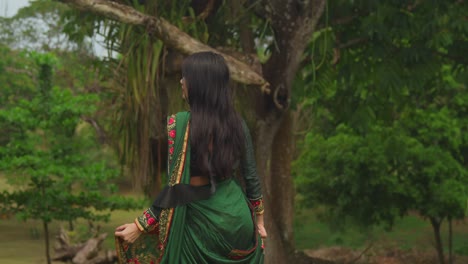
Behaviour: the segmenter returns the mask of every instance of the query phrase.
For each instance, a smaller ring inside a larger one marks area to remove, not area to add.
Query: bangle
[[[264,210],[263,197],[259,197],[261,198],[253,199],[249,199],[252,206],[254,210],[257,215],[261,215],[264,214]]]
[[[136,218],[134,222],[134,223],[139,231],[142,232],[144,232],[144,229],[140,224],[138,220],[138,218]]]

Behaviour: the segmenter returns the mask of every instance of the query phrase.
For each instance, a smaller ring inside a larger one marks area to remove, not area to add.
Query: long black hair
[[[242,126],[242,121],[238,113],[234,110],[232,91],[229,85],[230,76],[228,67],[223,57],[213,52],[199,52],[191,55],[184,60],[182,67],[182,73],[188,92],[188,96],[187,100],[190,107],[191,114],[190,141],[192,155],[191,160],[204,174],[210,177],[212,187],[212,191],[214,191],[216,181],[232,177],[234,165],[239,159],[243,153],[245,137]]]

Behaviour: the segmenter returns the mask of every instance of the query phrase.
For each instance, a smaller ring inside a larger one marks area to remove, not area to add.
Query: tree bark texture
[[[55,257],[52,259],[55,261],[78,264],[82,263],[91,264],[107,264],[114,263],[117,259],[116,250],[111,250],[103,251],[99,248],[105,238],[108,237],[106,233],[100,235],[89,239],[86,242],[77,244],[71,244],[67,233],[62,227],[59,234],[57,237],[55,248]]]
[[[278,123],[276,122],[272,125],[266,125],[265,121],[261,123],[262,129],[259,129],[257,144],[259,164],[263,167],[258,171],[264,171],[269,172],[264,177],[265,185],[264,189],[266,212],[266,226],[269,236],[266,245],[266,263],[286,263],[294,258],[294,239],[293,230],[294,208],[294,191],[293,182],[290,173],[290,164],[293,151],[292,122],[289,113],[285,113]],[[271,153],[270,161],[263,161],[265,153]],[[269,128],[270,129],[277,132],[265,136]],[[264,168],[266,164],[267,168]]]
[[[448,220],[448,255],[449,253],[448,260],[448,264],[453,264],[453,224],[452,226],[453,221],[451,217],[449,217]]]
[[[85,263],[89,263],[89,261],[97,256],[100,249],[100,246],[103,241],[107,236],[107,235],[108,234],[104,233],[95,238],[89,239],[81,250],[76,254],[72,260],[73,263],[80,264]]]
[[[45,240],[45,246],[46,260],[48,264],[51,264],[50,249],[49,251],[50,246],[49,239],[49,233],[48,222],[43,220],[43,224]]]

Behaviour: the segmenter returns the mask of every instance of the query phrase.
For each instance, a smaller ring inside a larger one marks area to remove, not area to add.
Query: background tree
[[[2,84],[2,95],[0,98],[0,107],[4,108],[10,106],[15,103],[19,98],[23,98],[28,96],[27,94],[33,91],[35,87],[35,80],[37,77],[37,71],[33,62],[27,58],[27,52],[13,51],[7,46],[0,44],[0,52],[2,59],[0,62],[0,70],[3,74],[0,75],[0,81]]]
[[[467,129],[466,108],[466,61],[463,56],[466,51],[467,29],[463,24],[463,15],[460,1],[430,2],[418,2],[408,5],[407,1],[383,3],[337,1],[329,8],[337,10],[330,16],[329,23],[323,22],[324,31],[307,53],[311,57],[326,58],[323,62],[306,66],[303,70],[304,81],[298,81],[297,89],[306,95],[304,100],[297,99],[300,109],[304,110],[298,119],[307,120],[300,130],[309,129],[295,168],[299,189],[308,205],[326,205],[329,222],[338,224],[350,220],[361,225],[374,225],[382,222],[391,226],[395,218],[412,210],[429,219],[433,227],[440,263],[445,262],[440,232],[441,221],[465,217],[467,192],[465,186],[468,179],[466,167],[467,141],[462,132]]]
[[[61,19],[68,9],[66,6],[53,1],[47,1],[42,0],[38,1],[31,1],[27,6],[20,8],[14,16],[10,17],[4,17],[0,18],[0,42],[15,50],[32,50],[49,52],[53,50],[58,51],[69,51],[83,49],[92,50],[91,42],[91,38],[84,38],[79,40],[71,39],[64,32],[64,27],[65,23]]]
[[[8,133],[8,139],[0,145],[0,170],[7,174],[11,184],[17,186],[16,190],[6,191],[0,194],[0,208],[5,212],[15,214],[22,220],[39,219],[43,222],[47,262],[51,263],[49,251],[49,224],[52,220],[71,221],[81,218],[92,220],[108,220],[109,210],[134,208],[135,201],[113,195],[118,189],[108,181],[119,175],[118,167],[108,163],[104,153],[98,151],[99,146],[91,133],[76,133],[79,126],[83,127],[82,115],[89,115],[96,110],[92,107],[98,97],[91,95],[74,95],[68,90],[52,86],[53,67],[56,61],[55,57],[49,54],[31,53],[39,68],[38,86],[29,97],[18,99],[15,105],[0,110],[0,122],[2,129],[13,128]]]

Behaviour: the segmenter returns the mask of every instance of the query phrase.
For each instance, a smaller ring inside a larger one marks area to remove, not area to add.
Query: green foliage
[[[304,151],[294,165],[298,174],[297,182],[298,190],[305,197],[305,203],[309,205],[329,205],[331,219],[342,224],[351,218],[356,223],[363,226],[384,223],[391,225],[395,218],[411,210],[418,210],[423,216],[445,218],[449,216],[459,218],[465,215],[467,197],[468,171],[448,150],[431,144],[425,145],[417,138],[408,135],[406,131],[396,125],[392,127],[372,126],[363,137],[348,127],[342,125],[337,128],[334,135],[325,138],[317,133],[309,133],[304,140]]]
[[[366,227],[381,224],[391,227],[396,218],[413,210],[439,224],[445,219],[459,219],[466,216],[468,195],[468,138],[464,132],[468,130],[467,78],[465,52],[468,28],[460,25],[464,19],[461,5],[458,1],[418,2],[409,6],[406,1],[375,2],[361,1],[329,1],[331,13],[330,22],[323,20],[324,30],[330,25],[330,33],[317,35],[316,40],[307,51],[312,63],[304,67],[294,87],[296,108],[304,113],[302,119],[307,120],[299,129],[308,130],[300,149],[300,154],[294,165],[297,187],[306,206],[324,206],[328,209],[321,216],[332,224],[341,227],[350,222]],[[320,63],[325,56],[327,63]]]
[[[346,126],[341,126],[336,129],[336,135],[325,138],[318,134],[309,133],[304,140],[304,147],[308,150],[303,152],[294,166],[299,174],[304,176],[297,178],[298,191],[304,195],[306,204],[312,205],[317,204],[329,206],[330,209],[328,219],[337,222],[336,224],[345,224],[346,220],[352,219],[358,224],[364,226],[381,223],[391,224],[395,214],[399,214],[403,208],[399,208],[397,202],[405,199],[406,193],[398,184],[398,175],[392,175],[392,168],[388,165],[393,158],[385,153],[395,154],[391,149],[397,138],[389,131],[377,127],[365,137],[361,137]]]
[[[2,58],[0,61],[0,82],[2,86],[0,100],[0,108],[4,108],[13,104],[20,98],[24,98],[25,97],[30,98],[31,92],[35,89],[35,85],[33,77],[37,75],[37,71],[33,61],[28,56],[28,52],[13,51],[9,48],[0,44],[0,57]]]
[[[8,141],[0,146],[0,170],[9,176],[10,182],[16,186],[16,191],[4,191],[0,196],[0,202],[2,210],[15,214],[23,220],[32,219],[39,219],[45,222],[54,220],[71,221],[81,218],[92,220],[108,220],[109,213],[99,213],[117,209],[129,209],[134,205],[134,201],[115,196],[116,187],[108,182],[119,175],[119,170],[108,163],[104,157],[97,159],[90,153],[98,153],[99,147],[95,139],[77,134],[77,129],[83,122],[80,117],[94,113],[97,97],[90,94],[73,95],[70,90],[51,86],[53,64],[57,60],[53,55],[36,53],[32,55],[39,67],[39,86],[30,99],[19,99],[16,105],[0,110],[0,122],[3,127],[13,127],[15,131],[10,131]]]
[[[467,62],[465,58],[468,28],[464,22],[463,5],[456,1],[418,2],[411,6],[405,1],[376,2],[360,1],[331,1],[329,9],[329,15],[322,18],[321,26],[316,32],[315,40],[306,51],[305,58],[309,58],[309,63],[305,64],[300,77],[302,83],[296,84],[292,100],[300,103],[306,101],[309,105],[320,99],[320,104],[330,104],[328,97],[332,94],[336,108],[334,125],[341,122],[347,122],[355,128],[363,129],[378,116],[380,120],[394,120],[393,111],[400,111],[400,105],[406,104],[410,94],[416,95],[429,86],[434,87],[431,82],[441,78],[441,66],[450,65],[451,71],[457,72],[464,68]],[[466,75],[454,74],[455,79]],[[466,83],[459,79],[458,83]]]

